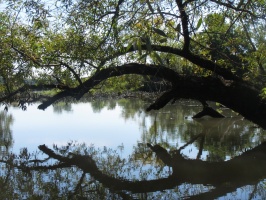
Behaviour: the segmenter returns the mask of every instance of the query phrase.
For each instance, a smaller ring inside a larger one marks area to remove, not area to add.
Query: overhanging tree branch
[[[173,70],[166,68],[162,66],[153,65],[149,65],[134,63],[131,63],[120,66],[107,68],[99,71],[88,79],[88,80],[83,82],[83,85],[70,89],[61,92],[52,97],[47,101],[43,102],[42,104],[38,106],[38,108],[43,110],[55,102],[65,97],[73,97],[77,99],[79,99],[86,93],[95,86],[99,84],[101,82],[109,78],[123,75],[132,74],[145,75],[149,75],[159,77],[164,79],[174,84],[177,79],[181,78],[178,73],[177,73]]]
[[[169,81],[172,85],[172,89],[166,92],[152,104],[147,109],[148,111],[153,109],[157,110],[163,107],[172,100],[182,98],[189,99],[193,99],[201,101],[209,101],[218,102],[239,113],[243,116],[266,129],[266,104],[259,95],[260,91],[241,81],[239,82],[235,81],[228,84],[218,77],[208,77],[186,76],[181,76],[173,70],[161,66],[140,64],[136,63],[130,63],[124,65],[103,69],[96,73],[87,80],[83,82],[83,85],[63,91],[43,102],[38,108],[43,110],[57,101],[65,97],[72,97],[79,99],[91,89],[101,82],[109,78],[119,76],[130,74],[147,75],[158,77]]]
[[[147,108],[148,111],[153,109],[157,110],[165,106],[169,102],[173,99],[194,99],[200,101],[207,101],[218,102],[235,111],[239,113],[247,119],[257,124],[266,130],[266,102],[262,100],[259,95],[260,91],[242,82],[234,82],[229,85],[225,83],[217,77],[201,77],[191,76],[189,77],[184,77],[183,79],[177,80],[175,86],[169,91],[165,93],[160,97],[152,104]]]
[[[232,80],[236,80],[241,81],[241,78],[234,74],[229,70],[218,64],[199,55],[193,54],[192,52],[188,51],[184,51],[180,49],[168,46],[155,45],[151,45],[151,50],[156,51],[164,53],[168,53],[182,57],[186,59],[192,63],[204,69],[206,69],[211,71],[220,76],[224,77],[225,79]],[[133,46],[129,48],[124,48],[122,49],[118,52],[103,59],[102,63],[104,63],[114,58],[127,54],[127,53],[137,51]],[[144,44],[140,46],[142,50],[147,50],[147,45]]]

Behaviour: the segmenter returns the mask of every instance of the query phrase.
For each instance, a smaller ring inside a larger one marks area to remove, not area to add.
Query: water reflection
[[[63,102],[59,102],[53,105],[53,112],[58,114],[62,114],[65,110],[65,112],[70,112],[74,111],[72,109],[71,103]]]
[[[109,134],[114,135],[121,130],[127,138],[128,131],[118,126],[111,130],[111,124],[115,122],[116,114],[119,109],[119,117],[128,122],[126,129],[132,123],[138,126],[140,136],[135,136],[134,149],[125,156],[124,152],[128,145],[120,145],[116,150],[107,146],[100,148],[84,143],[69,143],[65,146],[60,144],[39,146],[40,150],[44,155],[23,149],[17,157],[12,154],[2,160],[0,176],[0,199],[20,199],[34,197],[40,199],[140,199],[213,199],[217,198],[240,199],[262,199],[266,197],[265,191],[266,183],[266,147],[264,131],[257,128],[251,123],[233,113],[224,110],[225,115],[230,117],[222,119],[210,119],[206,118],[194,120],[190,118],[202,109],[196,102],[178,102],[173,105],[166,106],[163,110],[146,113],[144,110],[147,106],[145,102],[137,99],[123,99],[118,101],[114,100],[104,100],[92,101],[86,104],[94,113],[98,121],[97,115],[104,112],[107,116],[107,111],[113,113],[106,118],[110,124],[101,119],[102,126],[106,126]],[[54,106],[53,112],[65,114],[63,111],[72,111],[67,113],[73,115],[78,111],[84,113],[84,108],[77,110],[78,104],[66,104],[62,103]],[[106,138],[105,133],[97,132],[101,136]],[[90,123],[87,130],[94,129]],[[56,129],[53,134],[61,134]],[[89,121],[94,120],[91,115]]]
[[[12,116],[5,111],[1,111],[0,114],[0,157],[6,155],[9,149],[12,147],[13,143],[13,138],[11,129],[11,125],[12,125],[14,120]]]
[[[261,130],[256,128],[250,123],[249,123],[240,116],[235,116],[237,117],[218,119],[198,119],[194,121],[198,122],[202,127],[202,133],[204,133],[204,138],[202,138],[202,141],[198,141],[195,145],[199,148],[202,145],[204,145],[204,149],[209,152],[207,160],[212,161],[222,161],[228,159],[237,155],[248,149],[249,149],[258,145],[263,141],[264,141],[265,135],[261,134]]]

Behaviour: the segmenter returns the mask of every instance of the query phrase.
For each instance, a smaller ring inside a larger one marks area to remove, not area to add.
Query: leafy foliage
[[[64,89],[77,87],[89,78],[104,69],[130,63],[155,64],[168,67],[180,73],[188,75],[207,76],[214,73],[227,79],[236,77],[256,85],[260,89],[264,87],[265,79],[265,16],[266,12],[265,1],[219,1],[215,0],[205,1],[175,1],[171,0],[157,1],[126,1],[122,0],[86,1],[79,0],[75,1],[63,0],[52,1],[32,0],[6,0],[2,2],[3,11],[1,15],[1,61],[1,89],[2,95],[8,95],[17,90],[23,85],[31,83],[41,86],[49,84],[57,88],[60,84]],[[116,83],[123,82],[122,78],[118,78]],[[194,61],[200,56],[201,61]],[[206,63],[211,60],[211,67]]]

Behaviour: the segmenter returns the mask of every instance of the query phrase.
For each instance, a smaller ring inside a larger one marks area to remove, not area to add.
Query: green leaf
[[[154,32],[162,36],[166,37],[168,36],[164,33],[165,32],[161,30],[153,27],[154,28],[152,28]]]
[[[150,38],[147,36],[146,37],[146,45],[148,53],[150,53],[152,50]]]
[[[141,48],[142,43],[140,39],[138,39],[136,45],[137,43],[137,46],[138,52],[141,57],[142,54],[142,46]]]
[[[145,54],[144,54],[137,59],[140,60],[141,60],[145,58],[146,60],[146,57],[150,54],[147,53]]]
[[[160,56],[157,52],[153,52],[153,54],[158,62],[162,65],[164,65],[164,63]]]
[[[203,21],[202,17],[201,17],[198,22],[196,28],[197,29],[199,29]]]
[[[135,50],[134,43],[135,42],[130,42],[127,47],[126,46],[125,52],[128,52],[131,47],[132,47],[132,45]]]
[[[176,30],[179,34],[181,30],[181,26],[180,23],[179,23],[176,28]]]

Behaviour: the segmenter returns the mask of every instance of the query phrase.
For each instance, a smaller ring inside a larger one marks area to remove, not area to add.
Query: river
[[[61,177],[71,172],[60,169],[57,175],[49,172],[39,175],[43,181],[37,180],[36,173],[31,180],[33,185],[22,189],[18,187],[18,177],[24,178],[25,174],[19,170],[10,175],[6,164],[2,164],[0,184],[8,188],[0,195],[1,199],[23,198],[28,199],[32,196],[39,195],[40,199],[53,199],[52,196],[65,199],[83,197],[95,199],[125,199],[125,197],[135,199],[262,199],[266,198],[266,173],[260,173],[257,178],[238,179],[248,173],[234,162],[236,159],[241,160],[240,165],[251,165],[250,170],[257,170],[256,165],[264,166],[266,160],[259,158],[254,161],[255,168],[252,162],[245,161],[245,153],[262,144],[266,138],[265,131],[233,112],[218,105],[215,107],[227,117],[221,119],[205,118],[196,120],[191,117],[201,110],[201,106],[195,101],[179,101],[158,111],[145,112],[150,102],[138,99],[98,99],[85,102],[73,103],[60,102],[43,111],[37,109],[38,104],[28,105],[26,111],[12,105],[7,112],[3,110],[0,114],[1,126],[0,140],[2,161],[6,159],[11,153],[18,154],[25,148],[31,153],[38,151],[38,146],[44,144],[49,148],[65,146],[71,143],[72,148],[68,153],[72,151],[84,154],[84,148],[88,149],[87,153],[92,156],[100,171],[118,179],[123,179],[131,181],[156,180],[166,179],[166,183],[174,186],[154,190],[148,189],[144,192],[136,189],[123,189],[123,194],[111,188],[103,181],[97,181],[97,176],[86,172],[86,178],[81,179],[81,170],[75,168],[77,177],[73,178],[73,171],[67,180]],[[158,145],[166,150],[170,155],[177,150],[182,157],[179,162],[188,166],[195,165],[190,169],[192,174],[201,168],[202,164],[220,164],[214,171],[212,166],[206,165],[205,169],[210,169],[210,174],[213,170],[213,179],[207,179],[208,174],[204,175],[204,169],[200,170],[201,175],[194,174],[192,178],[182,177],[183,168],[172,166],[168,167],[160,158],[160,154],[148,147],[147,142],[153,146]],[[242,171],[241,176],[230,175],[230,178],[224,180],[220,173],[227,173],[231,167],[238,167],[238,171]],[[49,176],[54,176],[51,180],[59,182],[56,186],[52,184],[48,187]],[[76,190],[79,180],[85,186],[77,192]],[[173,183],[171,178],[174,173],[177,183]],[[45,155],[38,153],[38,158],[43,159]],[[14,177],[9,184],[7,177]],[[266,154],[260,150],[260,154]],[[49,164],[55,164],[54,160]],[[17,156],[16,160],[22,159]],[[57,187],[56,191],[51,188]],[[218,182],[214,181],[216,176]],[[202,179],[202,183],[198,181]]]

